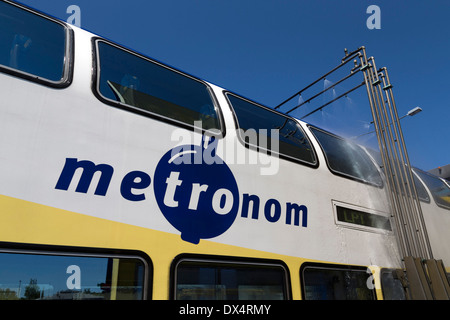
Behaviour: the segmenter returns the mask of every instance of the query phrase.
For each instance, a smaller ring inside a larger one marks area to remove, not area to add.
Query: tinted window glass
[[[413,177],[416,188],[418,195],[419,199],[425,202],[429,202],[430,200],[430,199],[426,190],[424,186],[419,180],[415,174],[413,172]]]
[[[430,202],[430,199],[426,190],[424,186],[413,172],[412,174],[417,193],[419,197],[419,200],[426,202]],[[406,185],[400,190],[402,194],[405,194],[405,190],[409,195],[408,185],[404,184]],[[401,177],[405,180],[405,173],[403,169],[399,169],[401,170],[399,172]],[[411,178],[408,174],[408,181],[409,185],[412,185],[411,180]],[[401,184],[401,180],[399,180],[400,185]],[[415,196],[413,193],[413,197],[415,198]]]
[[[358,210],[353,209],[348,207],[336,206],[337,216],[338,221],[349,223],[355,225],[392,231],[390,221],[388,217],[380,215]]]
[[[334,172],[348,177],[355,178],[361,181],[373,184],[380,187],[383,185],[382,178],[374,163],[365,151],[358,145],[350,141],[313,127],[311,127],[312,132],[318,140],[325,154],[329,168]]]
[[[307,266],[302,269],[301,277],[302,281],[302,287],[304,295],[304,299],[309,300],[375,300],[375,295],[374,290],[368,288],[367,281],[371,274],[367,273],[365,269],[361,269],[346,267],[338,268],[340,267],[314,266]]]
[[[416,188],[419,198],[419,200],[426,202],[429,202],[430,200],[429,196],[422,182],[420,182],[420,181],[415,174],[412,174]],[[376,163],[380,168],[384,166],[383,165],[381,155],[379,151],[367,147],[366,151],[372,156]],[[409,181],[407,181],[411,184],[410,176],[408,174]],[[402,169],[401,173],[404,177],[404,173]]]
[[[65,78],[66,48],[66,28],[62,25],[9,4],[0,1],[0,64],[11,70],[15,70],[29,74],[53,82],[61,82]]]
[[[138,56],[102,41],[97,41],[99,65],[98,86],[99,92],[103,98],[133,107],[136,110],[158,115],[164,118],[192,126],[194,126],[196,121],[201,121],[202,129],[220,129],[220,123],[218,114],[207,86],[201,82],[153,62]]]
[[[31,300],[41,299],[46,300],[125,300],[144,299],[144,290],[145,266],[142,260],[136,258],[120,257],[115,258],[109,257],[74,256],[39,254],[5,253],[0,253],[0,300],[16,300],[20,299]]]
[[[226,94],[234,110],[240,131],[239,134],[242,141],[251,146],[273,151],[285,156],[311,164],[316,164],[316,158],[312,146],[298,123],[293,119],[276,112],[243,99],[231,94]],[[278,133],[278,151],[271,143],[270,138],[273,138],[273,129]],[[252,134],[248,133],[255,133],[256,139],[252,139]]]
[[[383,269],[381,273],[381,282],[384,300],[406,300],[405,291],[401,282],[394,274],[395,270],[391,270]]]
[[[421,179],[422,179],[429,189],[436,203],[440,206],[445,208],[450,209],[450,189],[446,183],[438,177],[417,169],[414,169],[414,172],[418,174]]]
[[[286,278],[285,270],[280,266],[254,265],[213,262],[187,261],[182,261],[176,268],[175,298],[180,300],[276,300],[287,299]]]

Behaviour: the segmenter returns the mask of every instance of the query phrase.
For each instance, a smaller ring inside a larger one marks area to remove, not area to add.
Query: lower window
[[[174,298],[178,300],[279,300],[288,299],[287,270],[284,266],[280,264],[247,262],[243,261],[201,259],[181,259],[176,262],[174,270]]]
[[[406,300],[406,295],[401,281],[398,277],[395,269],[381,269],[381,284],[384,300]]]
[[[316,264],[307,264],[301,267],[300,273],[302,285],[302,292],[304,300],[375,300],[376,296],[373,288],[371,279],[372,273],[368,273],[367,268],[362,267]]]
[[[30,252],[11,251],[7,252],[0,252],[0,300],[137,300],[146,298],[146,278],[149,273],[147,261],[139,257],[116,255],[66,253]]]

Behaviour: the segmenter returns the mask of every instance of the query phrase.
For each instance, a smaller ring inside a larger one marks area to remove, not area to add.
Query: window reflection
[[[384,300],[406,300],[406,296],[405,291],[401,282],[396,275],[396,270],[392,269],[383,269],[381,273],[381,282]]]
[[[194,126],[196,121],[201,121],[202,128],[206,130],[221,129],[219,117],[214,103],[206,85],[201,82],[146,59],[140,57],[122,49],[102,41],[97,41],[98,65],[99,72],[98,77],[98,91],[103,98],[133,107],[137,110],[154,114],[189,125]]]
[[[425,202],[430,202],[430,199],[428,193],[425,188],[422,182],[419,180],[415,174],[412,174],[413,179],[416,190],[418,194],[419,200]],[[366,148],[366,150],[372,157],[376,163],[379,168],[383,168],[383,162],[381,154],[379,150],[375,150],[370,148]],[[411,177],[412,176],[408,175],[408,182],[412,187]],[[405,178],[404,171],[400,169],[400,173],[402,176],[404,180]],[[415,194],[413,194],[414,199],[415,198]],[[404,191],[402,191],[403,193],[404,195]]]
[[[282,155],[314,165],[317,163],[313,148],[297,122],[291,118],[238,97],[232,94],[226,94],[229,100],[235,113],[240,131],[239,132],[239,138],[248,145],[277,152]],[[270,140],[274,138],[272,135],[272,130],[277,130],[278,136],[278,150],[272,147]],[[251,132],[255,132],[252,140]]]
[[[75,300],[128,300],[143,299],[144,291],[145,266],[143,260],[137,258],[119,257],[102,257],[17,253],[0,253],[0,300]]]
[[[319,142],[326,156],[327,162],[330,169],[333,172],[381,187],[383,186],[382,178],[374,163],[366,152],[358,145],[342,138],[314,127],[309,127]]]
[[[438,205],[447,209],[450,209],[450,189],[448,185],[442,180],[438,177],[430,174],[418,169],[414,168],[414,172],[422,179],[429,189],[435,201]]]
[[[0,1],[0,65],[54,82],[61,82],[65,77],[64,73],[66,61],[66,28],[62,25],[30,12],[7,3]]]
[[[177,266],[176,273],[176,300],[278,300],[287,299],[285,270],[281,266],[255,265],[199,261],[183,261]]]
[[[350,267],[342,266],[330,267],[324,266],[314,266],[310,265],[303,268],[301,273],[304,297],[307,300],[375,300],[375,294],[373,289],[369,288],[367,284],[370,274],[363,268]]]

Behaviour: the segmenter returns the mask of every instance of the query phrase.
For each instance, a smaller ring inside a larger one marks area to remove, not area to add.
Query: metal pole
[[[299,119],[303,119],[318,111],[322,109],[328,105],[338,100],[344,96],[350,93],[359,88],[365,84],[363,81],[360,85],[356,86],[353,88],[342,94],[336,98],[326,103],[310,112],[301,118]]]
[[[418,195],[417,189],[416,189],[411,168],[409,157],[406,150],[406,146],[397,112],[393,113],[399,129],[399,136],[402,146],[405,158],[405,162],[409,170],[407,170],[413,187],[412,188],[414,194],[414,198],[416,202],[417,212],[417,216],[419,223],[423,239],[424,253],[424,257],[431,259],[433,259],[433,256],[431,246],[423,217],[423,213],[421,208],[420,201]],[[383,68],[388,85],[386,90],[389,90],[389,96],[393,106],[393,109],[396,110],[395,100],[394,99],[392,90],[392,86],[390,83],[389,76],[386,68]]]
[[[348,75],[338,81],[324,90],[315,95],[307,100],[298,105],[286,112],[284,113],[288,114],[293,111],[295,110],[304,104],[308,103],[322,94],[338,85],[339,84],[348,79],[352,76],[356,74],[359,70],[357,72],[353,72],[353,71]]]
[[[395,186],[394,190],[395,192],[394,196],[400,205],[400,211],[404,224],[406,234],[409,241],[409,245],[412,255],[417,256],[418,252],[418,248],[415,240],[414,231],[414,224],[410,216],[410,213],[412,209],[408,199],[407,191],[405,188],[406,183],[404,179],[405,175],[401,173],[404,168],[403,160],[398,148],[398,140],[396,131],[392,127],[395,129],[395,123],[391,126],[392,121],[389,116],[383,96],[383,91],[381,87],[381,82],[378,77],[378,72],[377,75],[377,84],[375,89],[378,94],[378,107],[384,120],[383,125],[383,132],[387,138],[387,149],[388,153],[387,157],[393,169],[393,179]],[[375,62],[371,57],[375,69],[376,69]],[[392,114],[392,109],[390,113]]]
[[[364,50],[364,47],[361,47],[353,52],[349,54],[348,54],[341,60],[341,64],[340,64],[327,73],[311,83],[307,86],[294,94],[290,97],[275,107],[273,109],[277,109],[284,104],[311,87],[320,81],[324,79],[329,75],[342,67],[348,63],[353,58],[358,56],[359,55],[359,51]]]
[[[360,57],[361,64],[368,97],[371,110],[374,122],[375,130],[377,134],[377,138],[380,149],[381,156],[386,178],[388,193],[390,200],[394,218],[396,222],[397,229],[396,236],[399,244],[399,248],[401,256],[406,256],[409,251],[408,245],[405,237],[403,223],[401,220],[401,216],[398,214],[399,210],[397,201],[393,196],[393,185],[391,179],[392,178],[390,165],[387,158],[386,159],[387,154],[385,150],[386,146],[385,138],[380,127],[380,116],[374,104],[373,83],[369,75],[368,71],[371,67],[366,56],[365,49]]]

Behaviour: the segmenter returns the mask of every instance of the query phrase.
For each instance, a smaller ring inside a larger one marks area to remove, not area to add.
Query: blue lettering
[[[153,178],[153,186],[156,202],[161,212],[170,224],[181,232],[181,239],[196,244],[202,239],[214,238],[228,230],[234,222],[239,210],[239,192],[236,180],[228,165],[217,156],[213,163],[207,163],[201,157],[195,160],[198,155],[206,152],[211,155],[213,154],[214,143],[207,146],[203,143],[199,145],[191,145],[179,146],[165,153],[157,164]]]
[[[307,207],[303,205],[299,205],[295,203],[287,203],[286,206],[286,224],[291,224],[292,220],[292,211],[294,211],[294,225],[299,226],[300,216],[300,211],[302,214],[302,227],[307,227]]]
[[[145,200],[145,193],[137,194],[132,193],[132,189],[144,189],[148,187],[151,183],[151,179],[149,175],[144,172],[140,171],[133,171],[125,175],[121,183],[120,191],[122,196],[126,199],[132,201],[140,201]]]
[[[260,201],[259,197],[255,195],[243,194],[243,199],[241,213],[241,217],[247,218],[248,216],[249,211],[249,207],[250,201],[252,204],[252,219],[258,219],[259,213],[259,209]]]
[[[238,213],[239,207],[239,190],[232,172],[224,162],[218,162],[211,164],[194,165],[183,163],[177,164],[173,161],[174,155],[169,151],[160,161],[156,169],[153,179],[155,198],[162,213],[171,224],[180,231],[183,240],[197,244],[200,239],[213,238],[225,232],[233,223]],[[105,196],[108,190],[115,169],[109,164],[97,164],[88,160],[79,160],[75,158],[67,158],[55,187],[59,190],[68,190],[77,172],[79,179],[75,191],[81,193],[87,193],[91,185],[95,174],[98,178],[94,195]],[[147,199],[143,190],[150,186],[152,179],[147,173],[140,171],[131,171],[124,176],[120,185],[120,192],[123,198],[130,201],[141,201]],[[290,225],[307,227],[308,211],[306,206],[295,203],[287,202],[285,207],[286,211],[285,224]],[[242,194],[241,217],[248,218],[251,212],[251,219],[258,220],[261,200],[256,194]],[[282,207],[279,201],[275,199],[268,199],[264,205],[264,217],[269,222],[274,223],[280,220],[282,213]],[[193,152],[200,152],[199,147],[191,146]],[[180,157],[185,154],[181,152]]]
[[[86,160],[79,161],[75,158],[67,158],[63,169],[55,188],[61,190],[68,190],[70,184],[77,169],[83,169],[79,182],[75,191],[82,193],[87,193],[93,177],[96,172],[100,172],[101,174],[97,187],[94,194],[102,196],[105,196],[111,180],[114,171],[112,166],[104,164],[95,165],[93,162]]]
[[[307,227],[307,208],[306,206],[288,202],[286,205],[286,224],[291,225],[292,223],[292,214],[294,214],[294,225],[299,227],[300,223],[300,214],[302,218],[302,227]],[[259,219],[260,198],[256,195],[243,194],[241,213],[241,217],[245,218],[249,217],[250,207],[251,205],[251,219]],[[277,200],[273,199],[269,199],[265,204],[264,209],[264,214],[266,218],[269,222],[276,222],[280,219],[281,213],[281,205]]]
[[[264,212],[266,219],[270,222],[276,222],[280,219],[281,213],[281,206],[279,202],[275,199],[269,199],[266,203],[264,207]],[[272,213],[272,207],[274,208],[273,212],[273,216]]]

